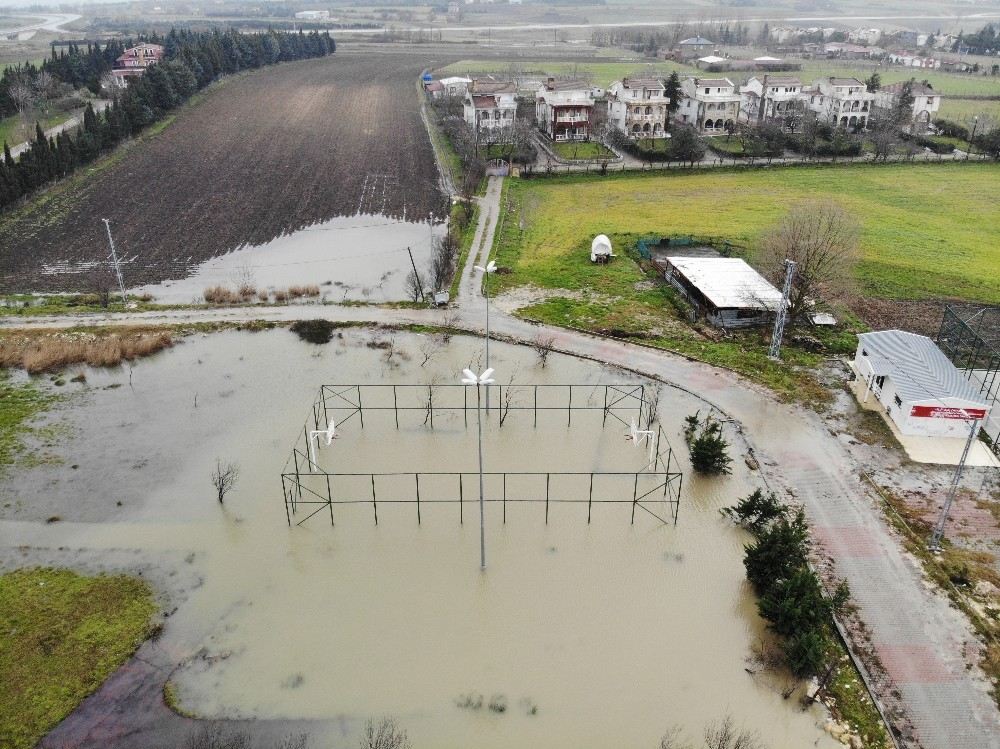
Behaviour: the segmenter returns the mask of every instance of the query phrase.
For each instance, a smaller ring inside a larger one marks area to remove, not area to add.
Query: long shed
[[[695,307],[711,323],[719,327],[732,328],[766,324],[781,304],[782,293],[742,259],[719,257],[691,257],[669,256],[664,260],[665,276]]]

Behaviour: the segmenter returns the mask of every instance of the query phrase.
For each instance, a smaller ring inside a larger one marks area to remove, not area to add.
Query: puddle
[[[480,572],[478,510],[473,480],[461,524],[456,505],[425,503],[418,526],[413,504],[380,504],[377,527],[366,503],[335,508],[335,526],[324,516],[288,529],[279,476],[320,384],[454,382],[464,366],[479,367],[480,340],[456,336],[421,367],[431,337],[397,333],[391,359],[368,343],[391,338],[386,332],[350,331],[323,347],[304,344],[286,330],[193,337],[151,359],[123,371],[88,371],[87,385],[56,417],[70,433],[50,449],[61,460],[19,470],[0,486],[4,498],[17,497],[17,505],[0,510],[2,537],[29,546],[99,552],[126,548],[151,559],[185,559],[204,585],[188,592],[166,626],[160,644],[184,664],[172,677],[182,706],[206,717],[316,719],[315,745],[356,746],[362,723],[370,716],[394,715],[418,747],[654,747],[673,723],[697,739],[706,724],[727,714],[759,733],[767,747],[840,746],[820,728],[826,716],[816,707],[805,713],[779,693],[785,681],[746,673],[746,659],[764,631],[743,576],[742,547],[748,537],[720,517],[718,510],[755,487],[739,459],[732,478],[708,480],[685,475],[678,525],[662,525],[642,512],[631,525],[629,504],[596,507],[588,526],[584,504],[554,506],[546,525],[543,505],[532,503],[486,509],[488,570]],[[566,413],[553,408],[534,426],[529,412],[512,413],[501,430],[492,414],[485,425],[487,470],[635,470],[643,461],[621,424],[605,426],[594,412],[568,427]],[[348,422],[322,459],[342,471],[475,470],[475,421],[438,413],[432,433],[412,411],[397,430],[387,412]],[[501,383],[587,384],[636,382],[634,376],[553,353],[543,370],[530,349],[494,343],[491,362]],[[699,405],[688,396],[665,389],[659,405],[664,428],[673,445],[681,446],[682,419]],[[220,507],[208,480],[217,458],[240,464],[237,486]],[[43,524],[58,509],[63,523]],[[406,484],[384,489],[404,497]],[[586,402],[600,404],[600,388]]]
[[[426,279],[431,250],[431,236],[444,236],[444,224],[417,223],[392,219],[382,216],[361,214],[348,217],[339,217],[275,239],[263,245],[243,247],[192,267],[184,266],[191,273],[182,279],[134,288],[129,293],[149,293],[161,304],[188,304],[203,301],[202,294],[206,288],[221,285],[234,289],[244,282],[272,291],[286,289],[291,286],[316,285],[321,289],[321,300],[330,302],[359,301],[383,302],[407,300],[406,279],[411,270],[409,247],[420,276]]]

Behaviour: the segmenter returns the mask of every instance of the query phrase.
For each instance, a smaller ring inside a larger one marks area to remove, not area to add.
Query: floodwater
[[[355,747],[364,719],[391,714],[408,731],[415,747],[656,747],[664,731],[675,723],[696,738],[707,724],[729,713],[771,747],[838,746],[821,728],[825,714],[781,698],[785,679],[746,672],[751,649],[765,634],[742,573],[744,535],[717,513],[756,486],[739,459],[733,477],[709,480],[690,477],[683,453],[684,486],[677,526],[662,524],[644,511],[630,524],[631,503],[598,505],[588,526],[586,504],[554,504],[546,525],[543,503],[508,503],[505,524],[499,502],[488,505],[486,519],[487,569],[481,572],[476,481],[467,474],[463,524],[456,504],[423,502],[419,526],[414,503],[387,503],[412,496],[409,479],[380,488],[377,527],[369,503],[334,507],[334,527],[326,510],[299,527],[288,528],[279,477],[321,384],[456,382],[463,367],[481,368],[481,340],[455,336],[447,346],[428,336],[352,330],[323,347],[303,343],[286,330],[193,337],[128,371],[87,371],[87,382],[54,417],[66,430],[42,461],[0,484],[1,495],[19,500],[0,511],[4,543],[91,551],[130,549],[143,557],[195,571],[203,583],[183,591],[160,641],[182,665],[171,676],[183,708],[206,717],[317,719],[313,745]],[[647,454],[627,440],[625,425],[594,412],[560,410],[558,388],[533,426],[533,412],[512,410],[501,429],[495,411],[485,420],[486,471],[629,471],[641,470]],[[368,411],[363,430],[356,416],[339,424],[337,440],[320,451],[318,462],[335,472],[475,471],[475,413],[437,411],[432,432],[420,410],[404,411],[398,432],[391,412]],[[636,382],[633,375],[555,354],[540,368],[531,349],[493,344],[491,354],[499,383],[579,383],[575,397],[600,408],[604,383]],[[701,405],[688,396],[665,389],[659,407],[667,438],[679,447],[682,418]],[[208,479],[217,458],[240,464],[239,482],[220,507]],[[428,483],[422,496],[446,498],[450,489]],[[527,405],[531,388],[521,389],[513,405]],[[607,498],[622,496],[614,485],[594,493]],[[58,510],[63,523],[42,522]],[[486,491],[494,499],[500,490],[495,481]]]
[[[409,247],[418,272],[426,283],[432,236],[441,237],[446,225],[394,220],[380,215],[357,214],[349,217],[339,217],[277,238],[263,245],[243,247],[199,264],[183,278],[135,288],[131,292],[152,294],[157,302],[165,304],[185,304],[202,301],[203,289],[219,285],[235,288],[244,281],[273,292],[297,285],[319,285],[325,302],[364,301],[379,302],[407,300],[406,279],[412,268]]]

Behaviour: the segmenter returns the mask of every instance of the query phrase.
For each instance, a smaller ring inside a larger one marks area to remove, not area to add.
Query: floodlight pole
[[[477,413],[478,435],[479,473],[479,488],[480,522],[481,560],[481,570],[486,570],[485,529],[484,492],[484,471],[483,448],[482,413],[480,403],[481,389],[481,385],[477,383]]]
[[[486,309],[485,348],[485,365],[488,370],[490,367],[490,331],[489,308],[490,310],[488,284],[489,273],[487,271],[484,275],[484,285]],[[488,384],[487,386],[485,406],[488,413],[490,406],[490,392]]]
[[[929,550],[936,553],[940,551],[945,525],[970,451],[978,432],[979,419],[970,418],[971,424],[970,431],[960,461],[955,470],[944,506],[936,524],[928,546]]]
[[[112,262],[117,278],[120,291],[122,297],[123,307],[127,304],[126,294],[120,264],[110,229],[110,221],[106,218],[102,220],[105,224],[109,243]]]
[[[786,272],[783,288],[782,297],[775,321],[769,355],[770,360],[778,360],[780,355],[780,349],[787,317],[792,283],[797,263],[786,258],[785,262]]]

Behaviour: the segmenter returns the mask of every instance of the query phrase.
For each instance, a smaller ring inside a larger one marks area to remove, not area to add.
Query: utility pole
[[[763,122],[767,99],[768,75],[766,73],[763,78],[762,91],[759,105],[759,109],[757,118],[758,124]]]
[[[407,246],[407,250],[409,257],[420,296],[420,302],[425,302],[423,286],[416,268],[411,248]]]
[[[127,304],[125,288],[119,260],[113,240],[111,232],[109,219],[104,218],[103,221],[105,223],[110,249],[110,255],[116,275],[122,299],[123,306]]]
[[[954,473],[947,497],[928,546],[929,550],[936,553],[940,551],[945,525],[972,445],[978,433],[979,420],[971,417],[971,426],[969,435],[959,462]]]
[[[796,262],[786,259],[785,261],[786,273],[780,305],[776,317],[769,353],[769,358],[775,361],[779,359],[781,344],[787,317],[792,283],[796,267]]]

